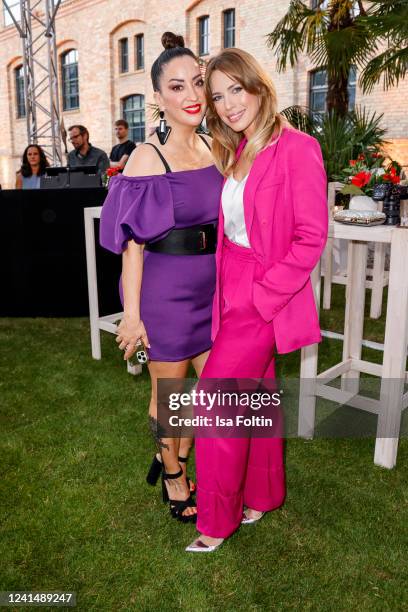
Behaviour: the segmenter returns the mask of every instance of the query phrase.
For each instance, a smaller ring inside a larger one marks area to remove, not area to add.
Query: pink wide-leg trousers
[[[196,437],[197,494],[197,528],[199,532],[212,537],[226,538],[238,528],[242,518],[244,505],[258,511],[267,511],[275,509],[283,503],[285,495],[285,476],[283,458],[283,439],[278,437],[272,438],[242,438]],[[252,302],[252,288],[254,280],[261,278],[263,271],[261,264],[256,260],[252,249],[239,246],[224,237],[223,253],[221,271],[221,317],[220,326],[201,378],[275,378],[274,357],[274,333],[272,323],[266,323],[259,314]]]

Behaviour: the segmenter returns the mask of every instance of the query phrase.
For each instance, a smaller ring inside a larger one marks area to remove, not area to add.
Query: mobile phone
[[[147,363],[149,359],[147,350],[144,344],[141,340],[139,340],[136,345],[137,350],[135,354],[137,362],[140,364],[145,364]]]

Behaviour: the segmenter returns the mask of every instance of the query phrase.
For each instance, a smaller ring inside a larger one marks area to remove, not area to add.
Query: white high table
[[[312,438],[314,433],[316,398],[320,397],[378,415],[374,464],[391,469],[396,463],[402,410],[408,406],[408,392],[404,394],[404,383],[408,382],[406,364],[408,333],[408,229],[382,225],[370,227],[349,226],[332,221],[329,226],[329,238],[348,239],[348,259],[345,320],[342,361],[318,375],[318,343],[302,348],[301,357],[298,435],[305,438]],[[389,282],[383,357],[382,365],[361,359],[362,352],[367,252],[367,242],[391,243]],[[380,398],[375,399],[359,394],[360,372],[381,377]],[[320,261],[311,275],[318,309],[320,302]],[[341,388],[337,389],[327,384],[341,375]]]

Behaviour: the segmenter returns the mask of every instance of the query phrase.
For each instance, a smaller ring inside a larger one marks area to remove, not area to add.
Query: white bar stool
[[[118,312],[113,314],[100,317],[99,312],[96,259],[94,220],[100,218],[102,206],[92,207],[84,208],[85,236],[89,303],[92,358],[101,360],[101,329],[115,335],[117,328],[115,321],[122,318],[124,312]],[[142,373],[142,365],[131,365],[127,360],[127,370],[130,374],[137,375]]]
[[[379,225],[371,228],[346,226],[332,221],[329,226],[329,237],[345,239],[348,243],[348,265],[345,322],[342,360],[327,370],[318,373],[318,344],[302,347],[301,355],[298,436],[311,439],[314,435],[316,398],[321,397],[336,403],[377,414],[377,432],[374,459],[376,465],[390,469],[396,465],[402,411],[408,407],[408,391],[404,391],[408,380],[406,368],[408,333],[408,276],[405,269],[408,258],[408,230],[392,226]],[[389,285],[386,318],[383,363],[379,364],[362,359],[367,247],[368,241],[391,245]],[[360,372],[381,378],[380,398],[375,399],[360,392]],[[311,275],[317,307],[319,303],[320,283],[320,261]],[[337,377],[341,377],[341,389],[329,385]]]

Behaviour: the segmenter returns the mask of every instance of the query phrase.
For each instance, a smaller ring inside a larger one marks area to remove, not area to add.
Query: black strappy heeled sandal
[[[162,472],[162,462],[158,459],[156,454],[154,457],[146,477],[146,482],[152,486],[155,486]],[[188,477],[186,476],[188,486],[191,494],[194,494],[196,489],[195,483]],[[179,463],[187,463],[189,457],[184,457],[178,456]]]
[[[146,477],[146,482],[152,486],[155,486],[162,472],[162,463],[159,459],[158,461],[156,454],[155,454],[152,462]]]
[[[196,490],[196,486],[195,483],[186,475],[187,484],[189,488],[191,494],[195,494]],[[187,463],[188,459],[188,457],[184,457],[178,456],[178,462],[181,463]]]
[[[196,505],[190,494],[186,500],[172,500],[169,496],[165,482],[165,480],[176,479],[184,475],[183,471],[181,468],[178,473],[169,474],[162,470],[162,490],[163,502],[170,504],[170,513],[172,517],[184,523],[196,523],[197,519],[197,514],[183,515],[184,510],[190,507],[195,507]]]

